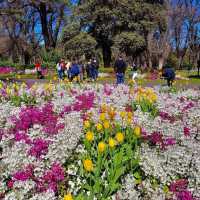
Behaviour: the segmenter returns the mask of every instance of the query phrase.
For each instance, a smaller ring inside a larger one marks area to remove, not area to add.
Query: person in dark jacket
[[[114,68],[114,70],[116,74],[117,82],[117,84],[123,84],[125,80],[125,74],[127,66],[126,62],[123,60],[122,56],[118,56],[120,57],[115,61]]]
[[[80,68],[77,61],[74,60],[70,69],[70,81],[71,81],[75,78],[79,79],[78,78],[80,73]]]
[[[175,72],[173,68],[169,66],[165,66],[163,70],[163,72],[162,76],[167,80],[167,84],[169,87],[173,85],[172,84],[175,79]]]
[[[96,58],[93,58],[91,64],[91,72],[92,80],[96,81],[98,77],[98,74],[99,64]]]

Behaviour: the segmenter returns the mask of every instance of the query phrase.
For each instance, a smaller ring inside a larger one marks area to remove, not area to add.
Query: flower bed
[[[15,72],[15,68],[6,66],[0,66],[0,74],[9,74]]]
[[[28,86],[24,84],[8,84],[0,83],[0,108],[1,112],[0,121],[0,199],[18,199],[45,200],[62,199],[66,200],[73,199],[134,199],[149,200],[159,199],[163,200],[170,199],[183,199],[192,200],[200,198],[200,156],[199,136],[200,125],[200,93],[196,90],[189,90],[173,92],[147,88],[136,88],[127,86],[97,85],[73,85],[62,83],[58,85],[49,84]]]

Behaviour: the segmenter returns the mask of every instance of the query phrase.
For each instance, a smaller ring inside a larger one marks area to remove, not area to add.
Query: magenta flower
[[[169,123],[174,123],[175,121],[175,117],[168,114],[168,113],[162,111],[159,113],[159,117],[160,116],[162,120],[167,120],[171,122]]]
[[[12,67],[4,66],[0,66],[0,74],[9,74],[15,71],[16,70]]]
[[[31,165],[27,165],[29,166],[26,166],[24,170],[19,171],[14,174],[13,177],[14,181],[26,181],[32,178],[33,177],[33,173],[34,167]]]
[[[37,180],[37,189],[38,191],[43,192],[49,189],[53,191],[54,192],[56,192],[58,188],[58,183],[64,180],[64,170],[60,164],[58,163],[54,163],[51,168],[51,169],[45,172],[43,176],[43,177],[40,178],[38,182]]]
[[[164,146],[171,146],[176,144],[176,139],[174,138],[166,138],[168,139],[164,139],[163,144],[164,142]]]
[[[41,159],[39,158],[43,155],[47,155],[46,154],[48,151],[49,142],[39,138],[38,138],[34,140],[32,144],[32,146],[28,153],[32,156],[37,157],[35,158]]]
[[[191,192],[190,192],[186,190],[184,191],[179,192],[176,194],[177,200],[194,200],[194,198],[192,196]]]
[[[188,127],[184,127],[184,135],[187,136],[185,137],[190,136],[190,129]]]
[[[178,180],[177,180],[174,182],[170,184],[170,191],[173,192],[180,192],[185,190],[186,189],[187,189],[188,184],[188,180],[184,179],[180,179]]]
[[[14,181],[13,180],[9,180],[7,183],[7,187],[10,189],[12,189],[14,184]]]

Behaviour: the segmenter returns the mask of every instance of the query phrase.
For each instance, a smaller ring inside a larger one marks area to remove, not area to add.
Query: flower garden
[[[125,199],[142,200],[200,200],[200,92],[194,89],[180,90],[170,90],[166,88],[146,88],[130,85],[123,85],[119,86],[98,84],[89,84],[81,85],[62,82],[58,84],[35,84],[30,87],[23,83],[7,83],[0,82],[0,108],[1,112],[0,121],[0,199],[11,200],[93,200],[121,200]]]

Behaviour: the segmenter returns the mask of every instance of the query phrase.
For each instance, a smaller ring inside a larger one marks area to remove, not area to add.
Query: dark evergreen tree
[[[114,40],[118,34],[122,34],[123,37],[126,41],[128,36],[129,42],[132,46],[135,41],[137,41],[136,47],[131,46],[130,50],[137,49],[137,45],[142,43],[142,46],[147,48],[148,42],[147,43],[149,33],[156,29],[159,26],[163,27],[163,19],[164,21],[163,11],[165,7],[163,1],[156,0],[152,1],[148,0],[89,0],[85,1],[83,0],[79,2],[79,5],[76,12],[80,18],[81,23],[81,27],[85,28],[91,36],[95,38],[98,44],[98,47],[102,48],[103,58],[105,67],[109,67],[111,62],[111,48],[115,41]],[[131,43],[130,41],[131,37],[133,39]],[[128,33],[126,38],[125,33]],[[125,42],[121,41],[122,45]],[[143,45],[144,40],[146,45]],[[133,35],[129,34],[133,32]],[[138,47],[141,48],[141,46]]]

